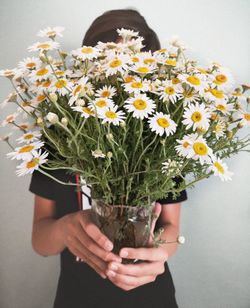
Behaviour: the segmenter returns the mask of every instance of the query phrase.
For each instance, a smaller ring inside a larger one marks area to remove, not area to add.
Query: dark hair
[[[153,51],[157,50],[161,48],[159,40],[157,35],[148,25],[144,17],[137,11],[133,9],[119,9],[115,10],[111,10],[104,13],[95,19],[90,26],[85,35],[83,40],[82,45],[91,46],[97,45],[98,41],[107,42],[114,42],[118,39],[118,34],[116,31],[117,28],[124,28],[136,31],[144,38],[143,42],[142,42],[145,47],[143,47],[142,51],[146,51],[150,50]]]

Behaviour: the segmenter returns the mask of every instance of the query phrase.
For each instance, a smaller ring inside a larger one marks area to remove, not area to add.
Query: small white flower
[[[108,108],[112,108],[114,106],[114,102],[111,99],[98,97],[99,98],[97,98],[93,101],[91,102],[89,106],[91,109],[92,110],[105,110],[103,109],[107,110]]]
[[[107,156],[99,149],[94,150],[96,151],[91,151],[93,157],[98,158],[103,158]]]
[[[13,123],[18,115],[18,113],[16,112],[7,116],[6,117],[2,122],[1,125],[3,127],[7,125],[8,124]]]
[[[64,31],[64,27],[48,27],[44,29],[39,31],[37,35],[41,37],[56,38],[54,37],[58,36],[62,37],[62,32]]]
[[[29,76],[31,80],[31,81],[35,82],[36,81],[40,81],[45,80],[49,78],[51,76],[52,72],[51,68],[48,66],[44,66],[46,67],[42,67],[32,71]]]
[[[125,42],[129,40],[133,37],[137,37],[139,34],[139,32],[136,32],[133,30],[121,28],[122,29],[118,29],[116,30],[120,37],[122,37],[124,41]]]
[[[190,152],[191,146],[192,148],[193,138],[194,140],[193,136],[197,136],[193,134],[190,135],[185,135],[182,140],[177,139],[176,142],[180,144],[176,146],[175,147],[175,148],[177,152],[180,156],[182,156],[186,157]]]
[[[160,100],[161,98],[164,102],[168,100],[169,100],[173,103],[177,103],[175,102],[183,97],[182,93],[182,88],[180,84],[179,83],[175,84],[171,81],[173,80],[167,80],[163,81],[161,86],[159,88]]]
[[[146,80],[145,79],[143,80],[139,77],[134,77],[132,81],[131,79],[131,82],[126,82],[128,83],[122,84],[126,92],[131,93],[139,94],[141,92],[145,92],[149,90],[149,82]]]
[[[58,115],[52,112],[49,112],[47,116],[46,117],[48,121],[52,124],[55,124],[59,122],[59,120]]]
[[[170,116],[161,112],[156,112],[156,113],[153,117],[149,118],[149,125],[152,131],[154,131],[161,136],[162,136],[165,132],[166,136],[168,136],[175,133],[177,125],[176,124],[173,120],[171,120]]]
[[[42,65],[42,63],[39,58],[33,57],[29,57],[24,59],[18,63],[18,68],[23,72],[28,72],[32,70],[37,69]]]
[[[233,175],[233,172],[228,171],[228,167],[225,163],[224,164],[220,158],[213,157],[212,159],[211,166],[209,166],[208,171],[209,172],[213,171],[215,176],[219,176],[222,181],[225,181],[232,180],[231,176]]]
[[[18,143],[31,143],[38,140],[41,136],[41,132],[39,131],[31,131],[29,132],[28,132],[24,134],[20,137],[17,139]]]
[[[179,74],[177,77],[183,82],[187,84],[191,87],[192,87],[197,91],[200,93],[200,92],[205,91],[203,90],[207,87],[207,83],[205,80],[204,76],[201,74],[192,75],[184,74]]]
[[[37,150],[43,146],[44,144],[44,142],[36,141],[36,142],[25,145],[24,146],[15,148],[15,151],[8,153],[7,156],[8,157],[12,159],[16,159],[19,160],[21,159],[26,160],[30,160],[36,154]]]
[[[135,95],[135,97],[132,97],[126,100],[125,103],[124,108],[128,110],[128,112],[132,112],[133,113],[133,117],[143,119],[143,118],[147,118],[149,115],[150,113],[151,115],[156,107],[156,106],[155,102],[144,94],[137,94],[139,95]]]
[[[17,71],[16,67],[15,69],[10,69],[0,70],[0,76],[9,78],[13,78],[15,75]]]
[[[81,113],[81,117],[88,118],[91,116],[94,116],[95,114],[95,112],[88,107],[84,106],[74,106],[70,108],[73,110]]]
[[[49,153],[46,152],[42,153],[41,150],[40,150],[33,153],[33,157],[31,159],[27,160],[26,160],[19,165],[17,167],[16,175],[21,176],[28,174],[32,174],[34,170],[37,170],[41,164],[42,165],[43,164],[48,160],[46,159]]]
[[[69,94],[72,88],[73,84],[66,79],[65,78],[61,78],[54,81],[54,82],[49,89],[49,92],[56,93],[57,93],[63,96]]]
[[[103,69],[104,67],[106,77],[113,75],[119,72],[122,74],[128,69],[128,65],[127,64],[129,60],[128,55],[122,54],[116,55],[118,54],[110,53],[107,58],[107,62],[104,66]]]
[[[156,70],[156,65],[152,64],[146,64],[142,62],[137,62],[139,63],[135,63],[132,67],[131,65],[130,70],[139,74],[143,76],[144,75],[152,73]]]
[[[50,41],[47,41],[43,42],[38,42],[34,44],[29,47],[28,46],[28,50],[29,52],[36,51],[45,51],[57,49],[59,48],[59,44],[58,42]]]
[[[117,111],[118,107],[117,105],[111,108],[107,109],[99,109],[98,112],[98,117],[102,119],[102,123],[107,123],[105,122],[111,123],[116,126],[120,124],[120,122],[124,122],[125,115],[123,111]]]
[[[187,108],[186,106],[183,116],[184,120],[181,122],[188,127],[186,128],[188,129],[192,127],[195,131],[197,128],[207,130],[209,127],[209,119],[210,115],[206,107],[203,103],[199,104],[197,101],[196,104],[190,104]]]
[[[83,61],[87,59],[91,60],[98,57],[99,55],[99,50],[97,48],[90,46],[82,46],[82,47],[72,51],[71,54],[78,59],[82,60]]]
[[[249,126],[250,128],[250,113],[248,112],[243,112],[243,110],[240,114],[240,117],[238,117],[242,120],[240,121],[241,125],[245,126]]]
[[[96,97],[107,98],[111,98],[116,94],[116,90],[115,87],[111,86],[108,86],[106,85],[101,88],[97,90],[96,91],[95,95]]]

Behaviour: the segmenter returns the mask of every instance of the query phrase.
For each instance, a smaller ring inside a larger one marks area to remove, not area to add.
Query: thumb
[[[150,231],[150,235],[149,244],[153,243],[152,242],[153,237],[154,233],[155,226],[158,219],[161,213],[162,207],[161,203],[155,202],[154,208],[152,212],[152,219]]]

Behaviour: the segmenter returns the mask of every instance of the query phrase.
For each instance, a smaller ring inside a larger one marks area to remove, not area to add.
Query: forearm
[[[170,224],[165,223],[160,226],[162,228],[164,228],[164,230],[161,235],[161,239],[165,240],[168,242],[173,242],[175,243],[166,243],[161,246],[162,247],[167,250],[168,255],[168,259],[169,258],[175,254],[178,248],[178,246],[179,244],[175,242],[177,238],[179,234],[179,227],[169,223]]]
[[[63,236],[62,230],[63,226],[64,217],[63,217],[59,219],[48,218],[44,218],[40,220],[34,225],[32,235],[32,246],[35,251],[39,254],[44,256],[57,255],[67,247],[64,245]]]

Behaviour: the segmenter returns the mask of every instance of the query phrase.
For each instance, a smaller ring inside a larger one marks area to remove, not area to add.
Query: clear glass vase
[[[152,215],[153,203],[150,207],[148,206],[136,206],[114,205],[109,205],[105,203],[100,199],[92,199],[92,211],[93,219],[96,224],[105,235],[112,241],[114,245],[113,252],[119,254],[120,249],[123,247],[131,247],[135,248],[142,247],[146,247],[149,243]],[[123,258],[122,263],[133,263],[137,261],[132,259],[127,259]]]

